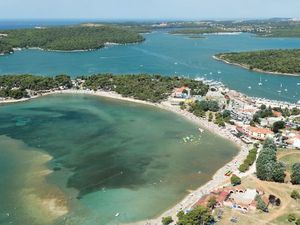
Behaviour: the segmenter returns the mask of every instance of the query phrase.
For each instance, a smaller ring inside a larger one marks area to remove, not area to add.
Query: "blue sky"
[[[0,18],[4,19],[21,18],[26,18],[30,19],[35,18],[71,18],[126,19],[205,19],[246,18],[258,18],[281,17],[300,17],[300,0],[0,0]]]

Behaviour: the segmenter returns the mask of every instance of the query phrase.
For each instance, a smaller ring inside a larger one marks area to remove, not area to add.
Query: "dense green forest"
[[[36,91],[49,90],[57,88],[61,86],[68,88],[72,87],[72,85],[70,77],[66,75],[60,75],[53,77],[48,77],[28,75],[5,75],[0,77],[0,97],[6,98],[8,97],[16,99],[24,98],[25,97],[29,97],[27,91],[28,90]]]
[[[135,75],[123,75],[117,76],[109,74],[101,74],[87,77],[82,77],[85,81],[85,87],[91,89],[95,90],[99,89],[111,91],[114,91],[126,97],[132,97],[137,99],[142,100],[153,102],[158,102],[163,100],[167,98],[172,92],[174,88],[184,86],[188,86],[191,90],[192,94],[206,95],[209,87],[201,82],[190,79],[174,77],[169,77],[157,75],[149,75],[145,74]]]
[[[109,91],[114,91],[125,97],[132,97],[136,99],[154,102],[159,102],[167,98],[172,92],[174,88],[184,86],[190,87],[192,94],[205,95],[207,92],[209,87],[201,82],[189,79],[174,77],[168,77],[156,75],[141,74],[139,75],[122,75],[100,74],[99,75],[85,76],[78,77],[84,80],[84,88],[93,90],[97,90],[99,89]],[[28,75],[7,75],[5,76],[0,76],[0,97],[9,97],[17,99],[28,96],[27,90],[39,91],[55,89],[61,87],[68,88],[72,88],[72,82],[69,76],[65,75],[60,75],[53,77],[48,77]]]
[[[123,28],[115,26],[99,26],[95,27],[83,26],[70,26],[66,27],[56,27],[37,29],[36,28],[28,29],[6,30],[0,31],[1,34],[8,35],[0,37],[0,53],[13,52],[13,48],[21,48],[38,47],[47,50],[64,50],[68,51],[73,50],[85,50],[101,48],[108,42],[122,44],[140,42],[144,40],[143,36],[129,28]]]
[[[231,63],[239,64],[248,68],[251,70],[260,70],[268,72],[273,72],[295,74],[300,74],[300,49],[292,49],[290,50],[266,50],[249,52],[231,53],[225,53],[217,54],[216,57],[222,60],[225,60]]]

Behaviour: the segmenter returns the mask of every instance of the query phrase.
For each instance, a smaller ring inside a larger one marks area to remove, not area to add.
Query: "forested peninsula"
[[[133,29],[110,25],[96,26],[85,26],[79,25],[77,26],[72,26],[50,27],[48,28],[42,27],[26,29],[8,30],[4,30],[0,31],[0,54],[4,54],[13,53],[15,48],[40,48],[46,50],[59,50],[63,51],[86,50],[98,49],[104,47],[106,43],[112,43],[123,44],[140,42],[144,41],[144,37],[135,30]]]
[[[191,79],[176,77],[169,77],[157,75],[142,74],[136,75],[123,75],[101,74],[89,76],[82,76],[72,79],[66,75],[60,75],[53,77],[49,77],[29,75],[6,75],[0,76],[0,98],[10,98],[14,99],[29,98],[39,94],[59,90],[76,89],[112,91],[117,93],[125,97],[131,97],[135,99],[151,102],[159,102],[165,100],[172,92],[174,88],[178,88],[184,86],[188,86],[191,90],[191,94],[204,95],[208,92],[209,86],[200,81],[196,81]]]
[[[286,49],[284,50],[268,50],[245,52],[241,52],[221,53],[214,56],[214,58],[225,62],[243,67],[254,71],[270,73],[300,76],[300,49]]]

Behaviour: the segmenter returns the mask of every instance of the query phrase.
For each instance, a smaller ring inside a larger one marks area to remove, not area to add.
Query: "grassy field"
[[[231,224],[244,225],[263,225],[267,224],[269,225],[294,224],[288,222],[287,219],[288,214],[293,213],[300,218],[300,200],[295,200],[290,197],[292,190],[296,190],[300,193],[300,186],[296,186],[289,184],[283,184],[271,182],[267,182],[258,180],[254,175],[252,175],[242,179],[242,186],[249,188],[258,189],[264,191],[267,197],[272,194],[281,199],[281,204],[279,207],[275,207],[269,206],[270,213],[265,213],[258,211],[253,211],[245,214],[239,211],[226,208],[224,209],[224,213],[222,219],[216,224],[225,225]],[[231,217],[236,217],[238,220],[237,224],[230,222]]]
[[[290,173],[291,167],[294,163],[300,163],[300,150],[278,150],[277,156],[278,160],[282,162],[286,165],[288,173],[289,171]]]

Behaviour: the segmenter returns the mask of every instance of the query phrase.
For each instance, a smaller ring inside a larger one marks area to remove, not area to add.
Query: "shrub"
[[[243,164],[240,165],[239,170],[240,172],[244,172],[248,170],[249,168],[249,166],[253,165],[254,161],[255,163],[257,153],[257,149],[255,148],[253,149],[251,149],[248,154],[247,158],[244,160]]]
[[[281,205],[281,201],[278,197],[275,202],[276,206],[280,206]]]
[[[285,122],[283,121],[278,121],[274,122],[274,123],[272,127],[272,131],[275,133],[278,133],[280,129],[286,128],[285,127]]]
[[[162,220],[162,224],[164,225],[168,225],[173,222],[173,220],[171,216],[167,216],[169,217],[163,217]]]
[[[290,196],[292,197],[290,198],[296,199],[294,200],[300,199],[300,195],[299,192],[298,192],[295,190],[292,191]]]
[[[185,214],[182,211],[177,214],[178,218],[178,222],[177,225],[197,225],[201,224],[205,225],[212,224],[212,223],[214,220],[209,210],[209,209],[206,208],[202,206],[199,206],[197,207],[191,211]]]
[[[250,165],[244,163],[239,166],[239,171],[242,172],[246,172],[248,170],[249,166]]]
[[[262,211],[266,212],[268,211],[266,203],[263,201],[260,195],[257,195],[255,199],[257,203],[256,208]]]
[[[296,163],[292,166],[292,170],[291,179],[292,184],[300,184],[300,163]]]
[[[209,198],[207,205],[208,208],[212,208],[213,209],[215,207],[216,203],[217,203],[216,198],[217,197],[213,196]]]
[[[295,215],[293,214],[289,214],[288,217],[288,221],[291,222],[295,221],[296,219]]]
[[[241,184],[241,180],[240,177],[237,176],[233,174],[231,177],[231,183],[233,186],[240,185]]]

